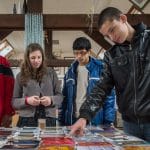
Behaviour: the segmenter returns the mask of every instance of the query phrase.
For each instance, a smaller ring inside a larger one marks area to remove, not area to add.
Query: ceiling
[[[43,14],[91,14],[98,13],[104,8],[109,6],[113,6],[118,8],[124,12],[125,13],[127,13],[130,8],[131,8],[132,4],[129,0],[78,0],[43,0]],[[57,44],[53,45],[53,50],[59,53],[60,52],[63,58],[64,57],[71,57],[72,55],[72,44],[75,38],[79,37],[80,36],[84,36],[88,37],[91,41],[92,42],[92,46],[95,52],[99,52],[100,46],[81,31],[53,31],[53,40],[58,40],[60,44]],[[22,55],[24,51],[24,31],[15,31],[6,37],[7,39],[11,44],[14,48],[17,56],[22,57]],[[15,1],[16,4],[20,11],[20,5],[22,8],[23,0],[0,0],[0,14],[12,14],[13,10],[13,5]],[[144,13],[150,13],[150,3],[143,9]]]

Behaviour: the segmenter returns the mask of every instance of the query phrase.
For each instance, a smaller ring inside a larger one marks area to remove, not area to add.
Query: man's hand
[[[69,134],[69,135],[73,136],[72,135],[82,136],[84,134],[84,130],[86,126],[87,121],[85,120],[87,119],[81,118],[76,122],[76,123],[71,126],[71,130]]]
[[[52,103],[52,101],[50,97],[48,96],[44,96],[40,98],[40,100],[41,104],[45,106],[46,108],[46,106],[50,106]]]
[[[3,127],[7,127],[5,128],[11,127],[12,121],[12,116],[10,115],[4,115],[2,119],[1,126]]]

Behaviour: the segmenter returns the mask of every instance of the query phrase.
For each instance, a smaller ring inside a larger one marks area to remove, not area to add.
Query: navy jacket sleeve
[[[114,122],[115,120],[116,113],[115,102],[116,101],[115,94],[115,90],[113,89],[111,93],[107,98],[103,106],[104,116],[104,124],[109,124]]]
[[[64,126],[65,124],[65,114],[67,107],[66,109],[67,105],[66,94],[66,75],[65,75],[64,79],[63,90],[62,88],[62,93],[64,97],[62,104],[59,111],[59,119],[60,125]]]

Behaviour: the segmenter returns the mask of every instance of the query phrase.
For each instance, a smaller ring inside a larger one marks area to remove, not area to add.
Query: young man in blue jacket
[[[150,142],[150,30],[142,23],[132,26],[128,23],[126,15],[122,13],[119,9],[112,7],[108,7],[100,13],[98,22],[99,32],[104,36],[106,36],[116,44],[110,49],[106,51],[104,58],[104,67],[101,79],[98,83],[93,89],[82,106],[81,106],[79,119],[72,127],[70,134],[76,133],[77,129],[79,133],[83,133],[83,130],[86,124],[95,114],[101,107],[105,100],[105,98],[115,85],[118,108],[122,116],[123,122],[123,127],[125,132],[132,135],[136,136]]]
[[[101,61],[90,56],[91,48],[91,44],[89,40],[87,38],[83,37],[79,37],[74,41],[73,46],[73,52],[75,57],[75,61],[74,61],[66,74],[64,78],[64,82],[63,91],[64,98],[61,109],[60,117],[60,121],[61,125],[66,125],[64,126],[72,125],[77,119],[79,115],[79,110],[82,104],[85,100],[87,95],[91,92],[91,90],[95,85],[96,83],[100,78],[103,65],[102,61]],[[109,125],[114,122],[115,118],[115,97],[114,90],[113,90],[110,96],[108,96],[106,101],[103,106],[103,107],[93,118],[90,123],[96,126],[101,124],[105,124]]]

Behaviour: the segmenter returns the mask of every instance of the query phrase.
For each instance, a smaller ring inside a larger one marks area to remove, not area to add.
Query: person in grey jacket
[[[19,111],[19,119],[17,125],[19,127],[27,126],[30,127],[37,127],[38,125],[38,119],[43,118],[46,120],[46,126],[55,126],[56,124],[57,108],[60,107],[63,97],[61,93],[61,90],[60,85],[58,81],[57,75],[53,69],[46,67],[45,63],[44,62],[44,55],[42,47],[38,44],[36,43],[32,43],[27,46],[26,51],[24,57],[24,61],[21,68],[21,71],[17,74],[14,89],[12,104],[15,110]]]

